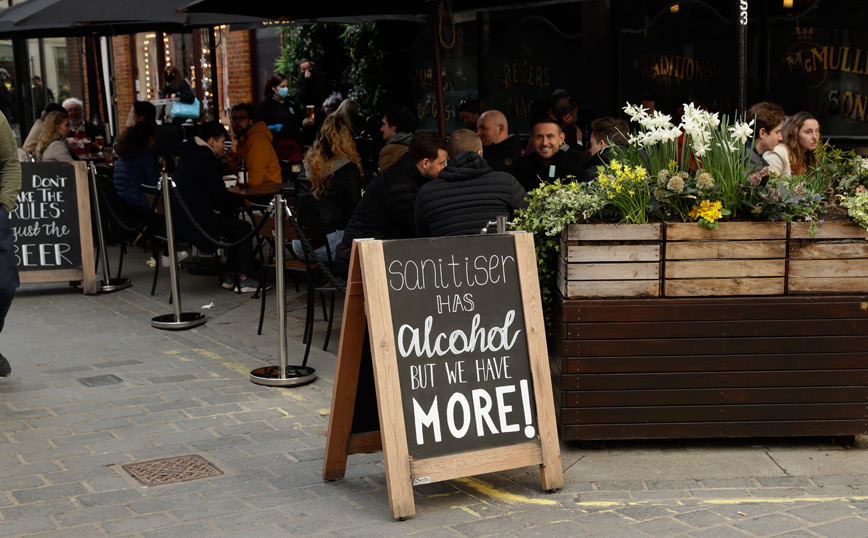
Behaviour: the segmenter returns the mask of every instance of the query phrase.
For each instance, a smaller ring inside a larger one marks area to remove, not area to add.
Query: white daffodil
[[[749,138],[753,136],[753,130],[752,128],[753,120],[749,121],[751,122],[743,123],[736,122],[729,130],[733,139],[738,140],[741,145],[744,145]]]

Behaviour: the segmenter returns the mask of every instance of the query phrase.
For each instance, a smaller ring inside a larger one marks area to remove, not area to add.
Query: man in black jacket
[[[213,239],[223,238],[234,244],[252,231],[250,223],[235,217],[234,212],[243,201],[229,193],[222,178],[222,168],[220,160],[224,152],[224,142],[229,137],[224,127],[216,120],[199,125],[198,135],[176,146],[175,153],[181,158],[173,174],[177,191],[196,223]],[[247,293],[256,291],[260,283],[249,275],[252,269],[252,248],[250,240],[227,250],[228,263],[230,272],[222,286],[227,289],[233,289],[239,293]],[[199,232],[173,196],[172,201],[173,221],[179,236],[191,242],[201,251],[212,254],[216,253],[216,245]]]
[[[408,152],[386,171],[370,183],[346,227],[341,246],[337,250],[335,264],[336,271],[344,277],[348,274],[350,250],[354,239],[369,238],[384,240],[417,237],[414,211],[417,193],[422,185],[436,177],[445,166],[447,157],[446,142],[436,134],[429,132],[418,132],[413,135]]]
[[[571,149],[564,151],[559,149],[565,138],[564,134],[559,123],[549,116],[543,116],[536,120],[532,128],[532,141],[534,152],[519,159],[513,170],[513,174],[527,192],[532,191],[544,181],[551,182],[558,178],[565,180],[571,177],[581,181],[584,175],[586,165],[590,158],[590,154],[586,151],[578,151]]]
[[[590,149],[591,158],[588,163],[584,176],[584,181],[592,181],[596,179],[599,173],[597,166],[609,166],[612,156],[611,145],[624,146],[628,143],[629,125],[625,120],[608,116],[594,120],[591,124]]]
[[[527,207],[528,203],[525,199],[525,191],[513,176],[505,172],[493,171],[482,156],[483,146],[479,136],[470,130],[463,129],[453,132],[446,149],[451,160],[438,177],[422,186],[416,199],[415,219],[418,237],[431,237],[478,234],[499,215],[511,218],[515,209]]]
[[[516,161],[521,157],[522,149],[518,135],[509,136],[507,119],[503,113],[497,110],[490,110],[483,113],[479,118],[476,131],[481,141],[483,148],[483,157],[493,170],[510,173]]]

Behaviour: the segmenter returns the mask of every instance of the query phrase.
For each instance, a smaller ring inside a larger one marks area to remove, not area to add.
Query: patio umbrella
[[[489,11],[578,2],[588,0],[552,0],[508,2],[501,0],[381,0],[365,2],[344,2],[337,5],[329,2],[269,2],[243,3],[236,0],[194,0],[178,10],[186,13],[199,12],[243,14],[290,22],[350,22],[389,19],[399,17],[408,17],[412,20],[429,16],[434,35],[433,54],[434,67],[433,72],[437,111],[438,132],[445,137],[446,131],[439,35],[436,23],[441,11],[445,9],[452,12]]]

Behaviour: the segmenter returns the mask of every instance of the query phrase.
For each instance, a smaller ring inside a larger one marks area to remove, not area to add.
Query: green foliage
[[[852,194],[846,195],[839,195],[840,205],[848,210],[848,215],[863,228],[868,229],[868,190],[863,186],[859,186]]]
[[[316,64],[325,57],[326,51],[323,42],[328,33],[327,24],[316,23],[309,25],[287,27],[284,31],[284,42],[281,55],[275,62],[275,71],[284,75],[290,79],[289,90],[292,97],[296,96],[296,87],[295,82],[299,74],[299,59],[308,58]]]
[[[346,70],[347,77],[351,87],[348,97],[352,98],[357,101],[363,116],[370,117],[380,109],[380,100],[384,93],[383,80],[384,74],[388,72],[388,52],[391,48],[387,42],[385,37],[381,36],[376,23],[372,22],[361,25],[347,25],[341,37],[345,48],[350,59],[350,64]]]
[[[569,224],[586,221],[599,214],[607,204],[603,195],[596,191],[593,184],[583,183],[574,183],[567,178],[567,183],[558,178],[552,183],[544,183],[526,195],[530,206],[515,213],[514,227],[534,234],[535,247],[543,307],[547,330],[551,330],[554,293],[556,286],[557,257],[559,250],[559,235]]]

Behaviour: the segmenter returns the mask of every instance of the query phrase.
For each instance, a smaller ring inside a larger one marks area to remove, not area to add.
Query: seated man
[[[347,277],[352,241],[359,238],[396,239],[417,237],[414,212],[417,192],[422,185],[435,178],[445,166],[447,157],[446,142],[436,134],[429,132],[418,132],[413,135],[408,151],[396,163],[370,183],[346,226],[342,242],[336,249],[335,268],[339,275]]]
[[[384,116],[380,130],[383,134],[383,139],[386,144],[379,153],[378,164],[380,173],[382,173],[395,163],[401,156],[407,152],[413,134],[416,130],[417,122],[408,108],[403,106],[392,107]]]
[[[592,157],[588,161],[584,176],[584,181],[594,181],[598,175],[598,166],[609,166],[613,156],[609,145],[626,146],[630,132],[628,123],[622,119],[609,116],[594,120],[591,124],[591,131],[589,151]]]
[[[745,121],[756,120],[753,127],[755,135],[753,139],[746,142],[745,151],[750,153],[750,172],[757,172],[768,166],[763,154],[774,150],[777,145],[783,140],[782,127],[785,116],[782,108],[778,105],[768,102],[761,102],[755,104],[748,109]],[[753,150],[750,149],[753,144]]]
[[[99,136],[105,136],[105,128],[90,121],[84,119],[83,102],[75,97],[70,97],[61,104],[69,116],[70,124],[69,137],[77,140],[73,149],[83,150],[85,144],[80,140],[89,139],[92,143]]]
[[[145,122],[153,125],[155,141],[152,150],[158,156],[164,158],[167,166],[166,171],[170,173],[174,170],[175,161],[173,155],[174,147],[183,141],[184,137],[184,132],[180,125],[169,123],[164,123],[157,126],[156,119],[157,110],[155,106],[151,103],[147,101],[135,101],[133,105],[136,124]]]
[[[416,229],[418,237],[431,237],[478,234],[500,215],[510,219],[516,209],[527,207],[528,203],[525,199],[525,191],[512,175],[492,170],[482,156],[483,146],[479,136],[471,130],[461,129],[452,133],[447,146],[448,164],[435,179],[423,185],[419,190],[416,200],[415,213]]]
[[[533,153],[520,158],[513,169],[513,174],[527,192],[532,191],[543,182],[551,182],[558,178],[565,180],[570,177],[583,179],[586,165],[590,158],[590,154],[586,151],[578,151],[571,149],[563,151],[559,149],[565,138],[560,124],[549,116],[542,116],[533,123],[532,130],[531,143],[533,147]]]
[[[476,131],[483,145],[483,157],[493,170],[511,173],[514,164],[521,156],[521,143],[517,135],[510,136],[508,130],[508,123],[504,114],[497,110],[490,110],[483,113],[479,118]]]
[[[273,135],[264,121],[255,121],[256,108],[250,103],[241,103],[231,108],[231,127],[236,140],[236,151],[228,150],[227,155],[230,168],[237,173],[242,157],[248,170],[249,185],[256,185],[282,182],[281,169],[277,155],[272,144]]]
[[[222,169],[220,161],[228,134],[220,122],[212,121],[200,125],[198,135],[177,146],[175,152],[181,158],[173,175],[177,190],[195,220],[212,239],[224,238],[231,243],[239,240],[252,231],[250,223],[236,218],[232,212],[241,205],[242,199],[229,194],[222,178]],[[260,283],[249,275],[252,269],[252,243],[248,241],[228,250],[229,275],[223,284],[223,288],[234,289],[240,293],[255,292]],[[187,215],[172,197],[173,219],[177,235],[191,242],[201,251],[214,254],[217,248],[214,244],[198,231]]]

